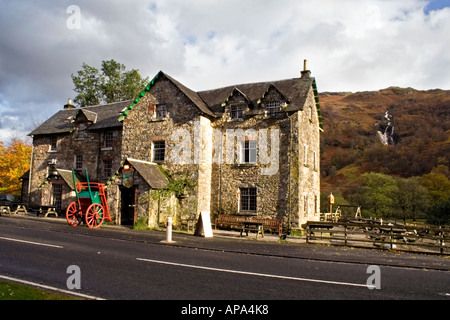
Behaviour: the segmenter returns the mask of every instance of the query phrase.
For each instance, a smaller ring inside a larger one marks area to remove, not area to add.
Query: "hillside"
[[[450,90],[436,90],[421,91],[410,88],[391,87],[383,90],[351,93],[346,92],[336,93],[325,92],[320,95],[320,101],[324,123],[324,132],[321,138],[321,161],[322,191],[327,192],[345,189],[351,186],[362,173],[373,171],[399,177],[423,176],[439,165],[450,166]]]

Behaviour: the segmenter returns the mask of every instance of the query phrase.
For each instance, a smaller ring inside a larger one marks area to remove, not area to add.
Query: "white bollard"
[[[166,242],[171,243],[172,241],[172,217],[168,217],[167,220],[167,227]]]

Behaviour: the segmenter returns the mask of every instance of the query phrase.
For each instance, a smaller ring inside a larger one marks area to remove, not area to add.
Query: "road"
[[[140,232],[118,231],[117,227],[104,227],[96,231],[82,226],[75,228],[62,223],[50,223],[42,220],[5,217],[0,218],[0,276],[24,280],[107,300],[171,300],[200,301],[211,300],[232,301],[342,299],[365,299],[369,300],[394,299],[408,300],[413,299],[450,299],[450,269],[390,266],[387,260],[379,264],[378,270],[368,269],[370,261],[347,262],[268,254],[267,252],[250,254],[245,252],[246,246],[256,246],[256,241],[215,239],[216,250],[200,244],[210,240],[189,235],[174,236],[175,244],[164,244],[164,233],[151,231]],[[289,244],[266,244],[280,250]],[[306,245],[295,245],[295,250],[308,250]],[[448,258],[432,257],[441,261],[448,267]],[[368,282],[381,288],[367,288]],[[258,241],[261,251],[266,247]],[[72,265],[78,267],[78,271],[73,271]],[[234,245],[235,250],[226,250]],[[73,288],[78,284],[81,289]]]

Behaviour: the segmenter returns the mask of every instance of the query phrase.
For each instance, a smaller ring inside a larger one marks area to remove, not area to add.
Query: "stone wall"
[[[68,170],[71,171],[75,166],[75,159],[76,155],[82,155],[83,159],[82,169],[78,170],[78,174],[85,178],[85,171],[87,168],[90,181],[104,183],[110,178],[105,172],[104,164],[106,159],[112,162],[111,172],[114,172],[119,167],[121,159],[120,158],[122,132],[120,128],[108,129],[113,132],[113,138],[112,147],[104,148],[104,131],[92,131],[86,130],[85,134],[80,137],[77,133],[53,135],[57,139],[56,150],[51,150],[50,143],[52,135],[38,135],[33,138],[33,154],[31,166],[30,180],[29,207],[38,207],[42,205],[52,205],[52,186],[55,184],[61,184],[63,193],[62,198],[62,212],[71,202],[75,200],[75,196],[70,187],[60,178],[59,180],[51,179],[49,182],[42,185],[51,172],[52,168]],[[52,161],[56,164],[50,165]]]
[[[182,225],[187,221],[197,219],[201,211],[210,211],[210,194],[209,190],[211,183],[210,153],[208,145],[212,142],[208,136],[211,130],[210,120],[203,117],[201,111],[168,79],[160,78],[151,89],[133,108],[124,121],[123,145],[122,158],[131,158],[158,163],[170,176],[171,180],[188,180],[194,187],[187,190],[179,204],[179,217],[172,217]],[[165,141],[165,161],[155,161],[152,156],[152,145],[153,141]],[[155,114],[159,105],[166,105],[167,116],[162,119],[157,119]],[[195,146],[194,139],[201,139],[205,144]]]
[[[299,157],[298,162],[299,173],[298,180],[298,193],[299,199],[298,203],[299,207],[297,217],[299,226],[309,220],[318,220],[320,211],[320,142],[319,121],[312,88],[311,87],[303,111],[298,111],[298,142],[297,144]]]

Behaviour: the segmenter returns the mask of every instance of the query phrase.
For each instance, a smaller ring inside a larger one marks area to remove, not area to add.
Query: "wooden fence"
[[[410,226],[386,224],[381,224],[380,222],[368,220],[358,220],[349,222],[319,222],[309,221],[303,226],[306,230],[306,243],[323,243],[355,247],[366,247],[384,249],[390,249],[402,251],[428,253],[446,255],[450,255],[450,228],[443,228],[419,226]]]

